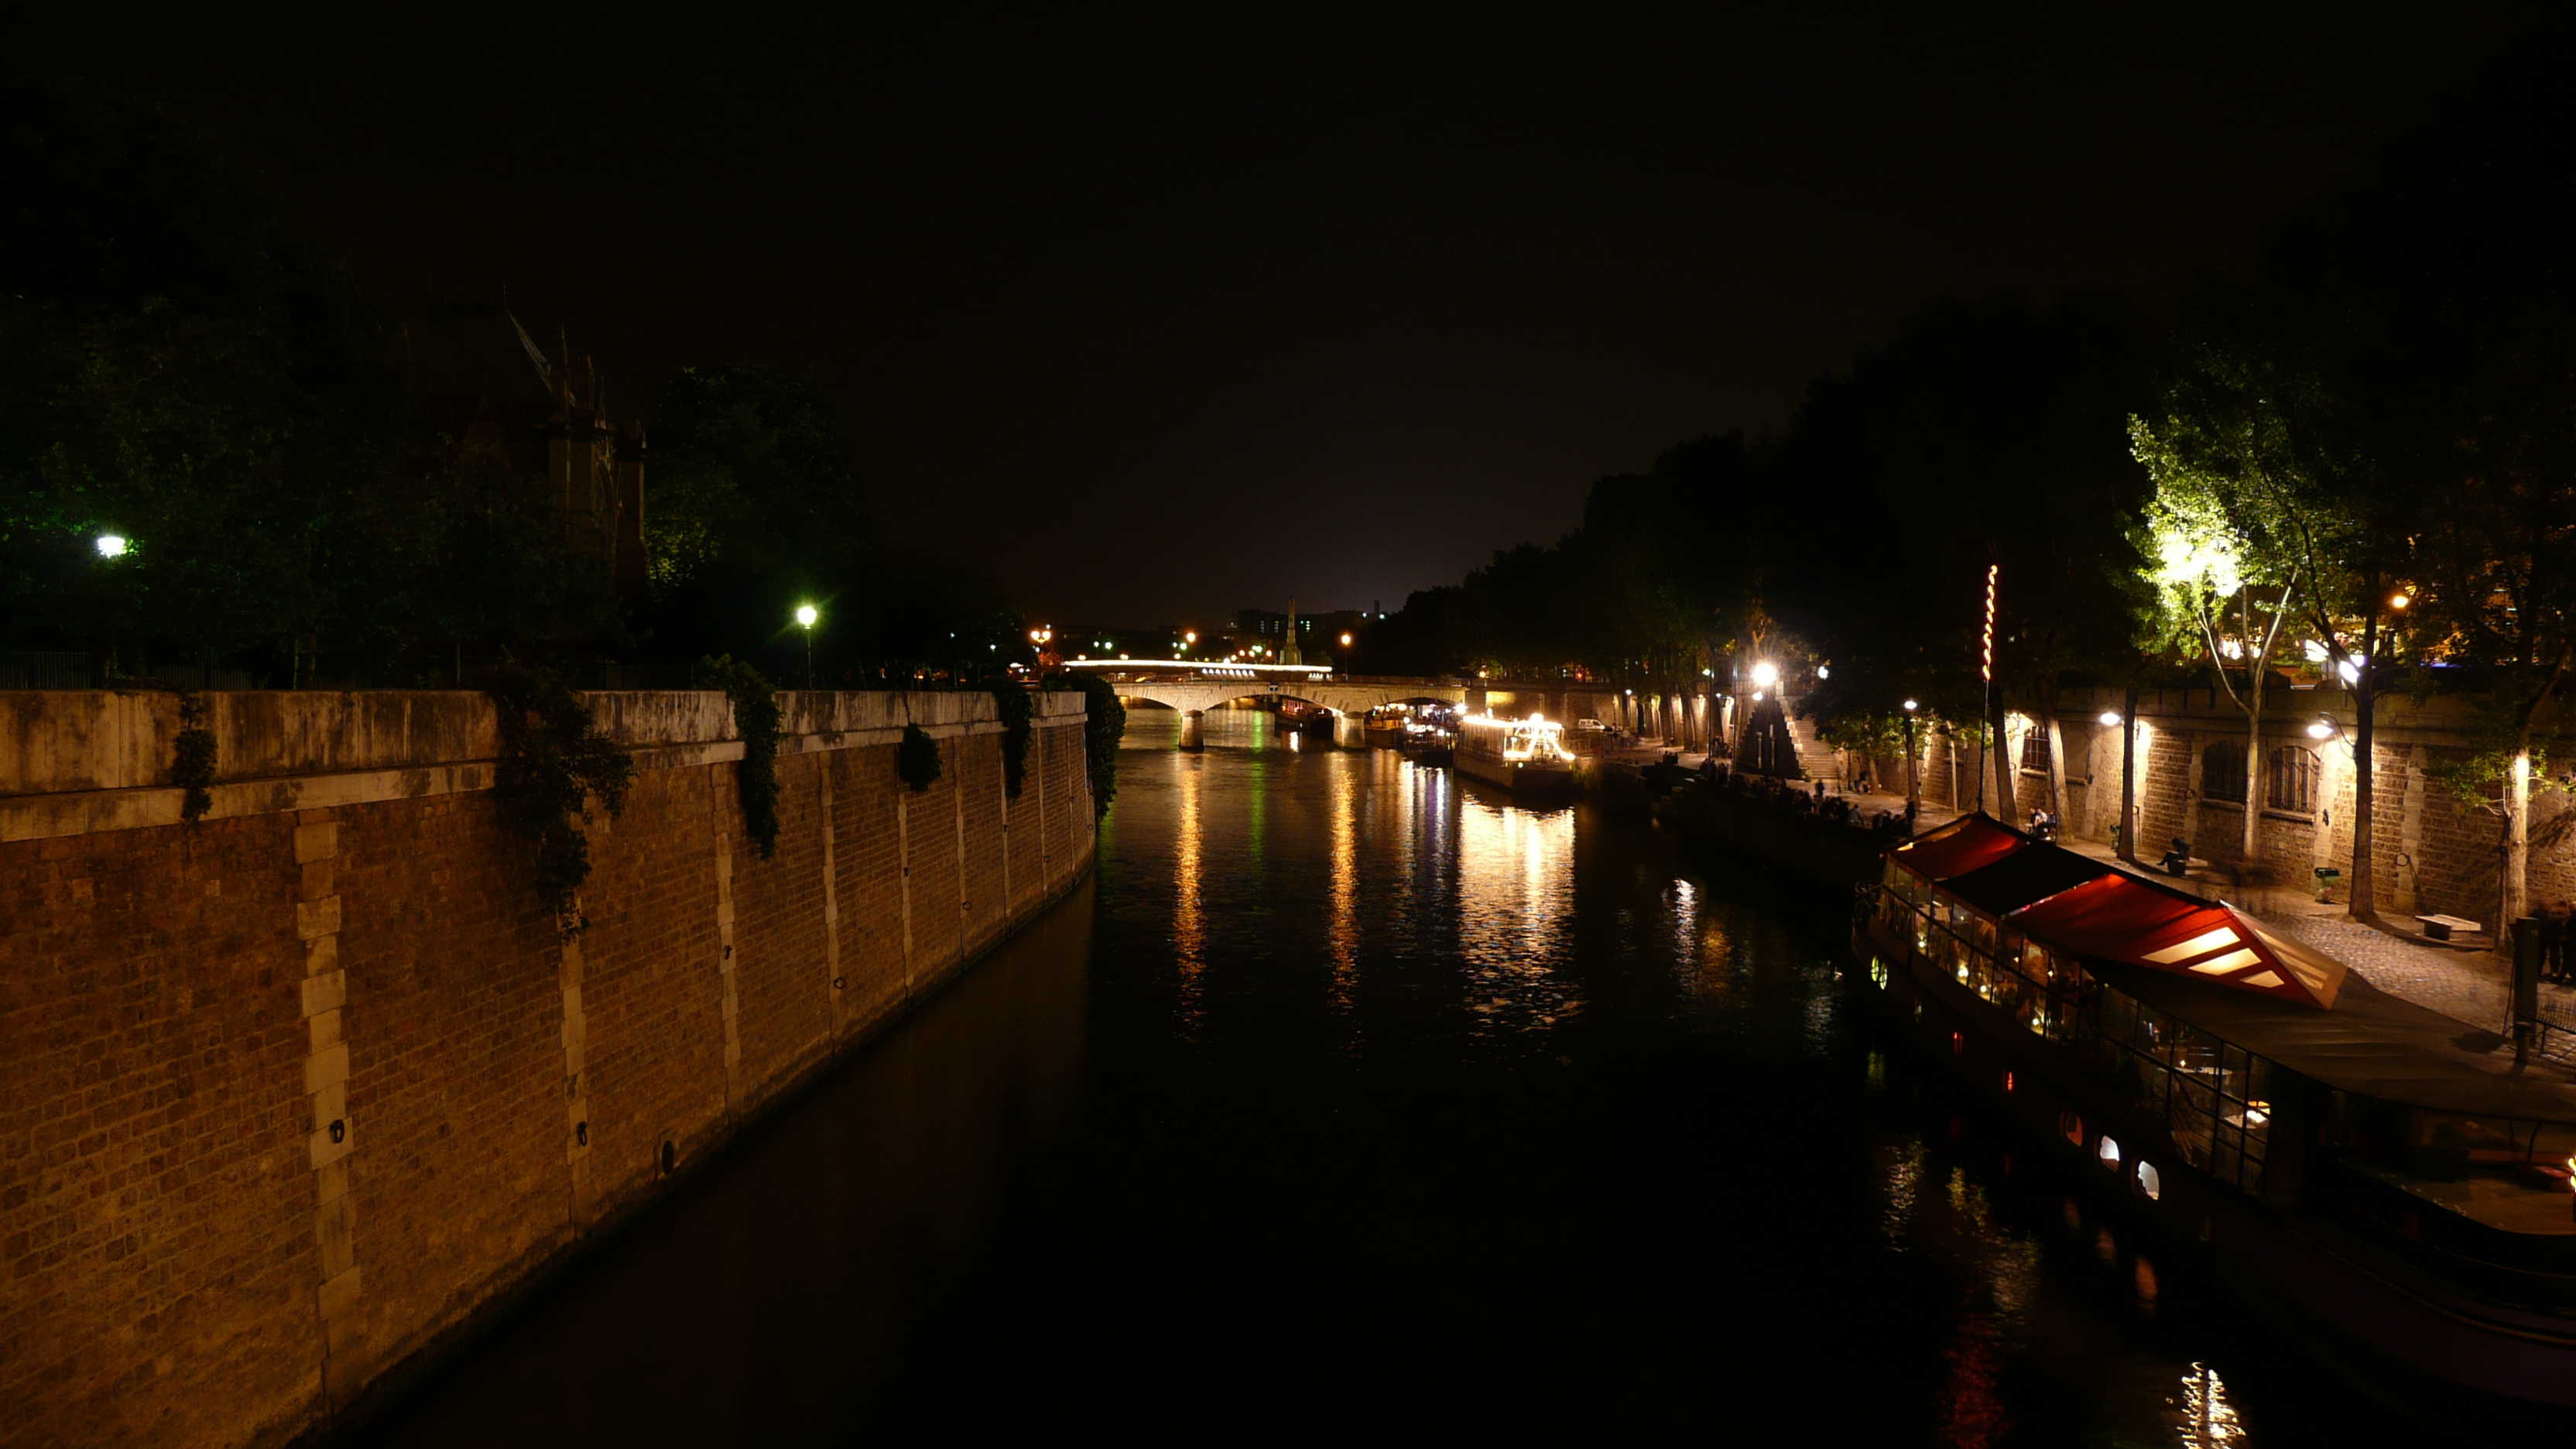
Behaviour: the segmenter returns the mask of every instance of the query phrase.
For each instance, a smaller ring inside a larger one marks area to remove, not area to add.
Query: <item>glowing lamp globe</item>
[[[798,606],[794,615],[796,623],[802,627],[809,629],[813,628],[819,620],[819,610],[810,604]]]

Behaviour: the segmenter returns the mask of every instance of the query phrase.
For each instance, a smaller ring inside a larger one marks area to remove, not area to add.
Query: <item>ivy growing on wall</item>
[[[897,753],[897,776],[916,793],[924,792],[941,777],[940,752],[936,740],[917,724],[907,723]]]
[[[180,726],[175,743],[172,782],[183,789],[182,819],[190,825],[196,824],[212,805],[210,790],[216,766],[216,738],[210,726],[210,712],[204,695],[198,691],[181,691],[179,699]]]
[[[1004,783],[1007,798],[1016,799],[1020,796],[1025,778],[1027,757],[1033,734],[1035,710],[1033,698],[1027,690],[1016,683],[1007,681],[994,685],[992,691],[1000,720],[1004,727],[1003,742]]]
[[[735,725],[745,748],[737,779],[746,833],[762,860],[773,857],[779,832],[776,757],[783,711],[773,684],[753,666],[728,655],[701,659],[692,674],[697,688],[724,690],[731,703]]]
[[[570,914],[576,893],[590,872],[586,838],[578,821],[587,800],[595,796],[613,817],[621,812],[635,769],[632,757],[597,732],[579,697],[553,673],[509,663],[502,668],[489,691],[496,705],[503,756],[495,773],[495,795],[506,821],[533,844],[533,884],[564,914]]]
[[[1113,686],[1091,674],[1064,674],[1050,679],[1049,688],[1077,690],[1085,695],[1087,718],[1085,729],[1087,773],[1097,816],[1105,815],[1117,791],[1117,756],[1127,713]]]

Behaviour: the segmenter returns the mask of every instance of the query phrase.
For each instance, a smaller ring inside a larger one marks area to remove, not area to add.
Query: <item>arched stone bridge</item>
[[[1209,666],[1190,668],[1106,668],[1089,671],[1113,685],[1124,702],[1148,702],[1180,711],[1185,715],[1180,742],[1183,749],[1199,745],[1202,712],[1240,699],[1270,697],[1299,700],[1333,712],[1336,743],[1351,746],[1363,744],[1363,717],[1378,706],[1404,702],[1438,702],[1457,706],[1481,702],[1482,690],[1444,681],[1302,673],[1256,666]]]

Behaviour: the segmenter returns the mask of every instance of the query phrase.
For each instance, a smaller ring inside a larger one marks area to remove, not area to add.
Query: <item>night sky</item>
[[[761,15],[746,7],[323,13],[245,23],[207,8],[150,21],[124,11],[5,21],[17,60],[164,104],[282,198],[299,227],[346,255],[362,289],[390,308],[501,293],[549,344],[562,327],[636,409],[669,371],[692,360],[781,360],[818,369],[855,419],[877,511],[893,535],[987,568],[1039,618],[1140,623],[1213,619],[1243,605],[1362,606],[1456,578],[1496,547],[1565,531],[1594,475],[1642,469],[1664,445],[1707,431],[1780,427],[1806,381],[1938,296],[2102,286],[2166,299],[2204,265],[2241,267],[2264,225],[2557,7],[2350,5],[2304,18],[2245,6],[1991,9],[1825,6],[1330,11],[1303,7],[1058,8],[1052,15],[944,4]]]

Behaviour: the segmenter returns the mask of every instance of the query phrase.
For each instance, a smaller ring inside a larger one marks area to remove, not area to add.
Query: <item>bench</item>
[[[2413,918],[2421,923],[2426,937],[2438,941],[2449,941],[2455,932],[2478,933],[2483,930],[2482,924],[2476,921],[2453,916],[2436,914],[2432,915],[2420,915]]]

